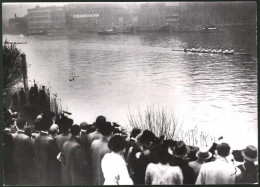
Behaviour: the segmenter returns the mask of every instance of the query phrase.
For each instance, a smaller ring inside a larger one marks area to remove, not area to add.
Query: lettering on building
[[[99,14],[75,14],[74,13],[73,18],[81,18],[94,17],[99,17]]]

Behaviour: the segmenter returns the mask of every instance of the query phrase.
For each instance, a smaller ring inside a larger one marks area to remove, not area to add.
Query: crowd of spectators
[[[9,110],[5,109],[3,115],[4,122],[3,135],[4,168],[4,185],[11,185],[127,185],[135,185],[150,184],[148,185],[175,184],[213,184],[258,183],[258,156],[256,146],[249,145],[238,154],[232,150],[229,144],[220,139],[209,148],[204,147],[196,148],[186,145],[183,141],[167,140],[164,136],[156,137],[154,133],[146,129],[132,128],[130,134],[124,127],[114,123],[108,122],[104,116],[98,116],[93,124],[89,124],[85,121],[80,124],[74,124],[72,119],[64,115],[56,116],[51,112],[45,112],[37,117],[34,124],[33,132],[26,132],[27,124],[26,120],[19,118],[19,114],[13,113]]]

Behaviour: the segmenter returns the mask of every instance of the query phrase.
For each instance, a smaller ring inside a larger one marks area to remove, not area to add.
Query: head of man
[[[139,139],[139,141],[143,146],[145,148],[149,148],[155,140],[156,136],[155,135],[152,131],[146,130],[144,130]]]
[[[220,143],[222,144],[218,144],[217,147],[217,154],[222,157],[227,157],[230,153],[230,149],[231,149],[229,145],[230,144],[224,143]]]
[[[52,124],[49,130],[49,134],[54,138],[58,135],[59,131],[59,128],[57,124]]]
[[[135,128],[132,129],[130,136],[130,138],[135,138],[142,132],[140,128],[135,127]]]
[[[95,124],[98,130],[99,130],[99,129],[104,127],[106,123],[106,118],[103,116],[98,116],[96,119],[96,123]]]
[[[112,135],[113,130],[114,130],[111,124],[111,122],[106,122],[103,127],[102,125],[99,129],[99,131],[102,135],[107,137]]]
[[[72,136],[75,137],[79,137],[81,129],[79,125],[76,124],[72,125],[72,126],[70,130]]]
[[[257,148],[256,147],[252,145],[248,145],[241,153],[243,157],[246,162],[254,162],[258,160]]]
[[[80,125],[81,130],[87,131],[87,129],[91,126],[86,122],[81,122]]]
[[[41,131],[48,131],[51,126],[53,123],[51,119],[46,117],[44,117],[40,120],[39,124]]]
[[[175,145],[174,149],[173,150],[173,154],[176,158],[185,159],[185,158],[190,152],[190,150],[189,146],[188,146],[182,141],[178,141]]]
[[[121,155],[122,154],[125,152],[125,149],[127,145],[127,141],[121,136],[119,135],[115,135],[109,140],[108,145],[109,149],[112,151]]]
[[[68,131],[69,133],[69,129],[72,127],[73,123],[73,120],[65,116],[64,116],[61,121],[61,124],[63,128],[63,132],[67,133]]]

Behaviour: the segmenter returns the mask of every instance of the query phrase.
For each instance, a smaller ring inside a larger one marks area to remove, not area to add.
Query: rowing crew
[[[225,49],[227,50],[222,51],[222,49],[217,50],[214,48],[213,50],[209,49],[199,48],[198,49],[194,48],[188,49],[189,48],[184,48],[184,52],[191,52],[206,53],[214,53],[229,54],[234,54],[234,50],[233,49],[229,50]]]

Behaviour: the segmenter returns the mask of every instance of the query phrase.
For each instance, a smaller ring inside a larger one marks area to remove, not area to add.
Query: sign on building
[[[99,14],[75,14],[74,13],[73,18],[81,18],[94,17],[99,17]]]

